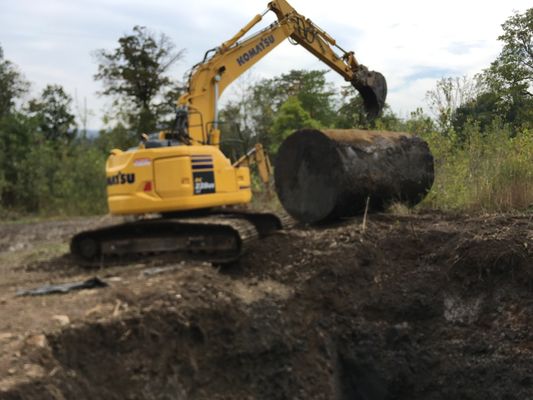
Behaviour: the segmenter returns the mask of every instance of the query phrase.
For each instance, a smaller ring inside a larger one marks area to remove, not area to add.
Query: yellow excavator
[[[71,254],[85,262],[94,263],[141,254],[180,252],[197,259],[215,262],[229,262],[238,258],[251,240],[281,228],[282,221],[274,214],[239,211],[232,207],[249,203],[252,197],[250,174],[247,164],[253,156],[265,172],[268,160],[260,146],[233,164],[220,150],[220,134],[217,102],[222,92],[236,79],[286,39],[302,46],[350,82],[361,95],[367,112],[371,116],[377,116],[384,106],[387,88],[383,75],[373,71],[358,63],[353,52],[344,51],[330,35],[296,11],[284,0],[272,0],[263,14],[257,15],[233,37],[205,54],[203,61],[192,67],[186,92],[179,98],[174,129],[154,135],[144,135],[138,147],[125,151],[113,149],[106,165],[108,203],[111,214],[146,216],[152,217],[80,233],[71,239]],[[265,28],[245,37],[270,10],[277,16],[277,20]]]

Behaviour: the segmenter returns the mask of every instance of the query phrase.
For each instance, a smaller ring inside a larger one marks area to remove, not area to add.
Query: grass
[[[435,209],[473,212],[507,212],[515,210],[525,210],[533,206],[533,132],[528,130],[519,131],[513,137],[505,127],[494,127],[482,133],[476,125],[470,125],[462,135],[466,140],[459,143],[456,136],[444,137],[435,133],[426,134],[425,138],[428,142],[435,158],[435,181],[431,191],[421,206]]]
[[[19,265],[46,260],[68,253],[69,249],[68,243],[58,242],[49,242],[45,243],[40,243],[37,245],[32,245],[28,247],[22,247],[18,250],[17,248],[0,253],[0,265]]]

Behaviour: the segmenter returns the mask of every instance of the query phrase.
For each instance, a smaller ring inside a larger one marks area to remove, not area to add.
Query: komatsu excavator
[[[384,105],[387,87],[384,77],[379,72],[370,71],[356,60],[354,53],[343,50],[330,35],[293,9],[286,0],[272,0],[263,14],[257,15],[233,37],[205,54],[204,60],[193,67],[190,73],[187,92],[178,99],[176,121],[173,129],[156,135],[144,136],[138,147],[127,151],[112,150],[106,165],[108,204],[112,215],[157,216],[79,233],[71,239],[71,254],[85,262],[99,264],[113,258],[142,254],[177,252],[201,260],[221,263],[236,260],[245,250],[249,242],[282,226],[280,219],[275,214],[238,211],[232,206],[248,204],[252,197],[250,174],[247,163],[252,155],[265,170],[267,159],[259,147],[233,164],[220,150],[220,134],[217,102],[222,92],[236,79],[286,39],[305,48],[352,84],[362,97],[366,111],[371,116],[379,115]],[[270,10],[278,19],[267,27],[245,37]]]

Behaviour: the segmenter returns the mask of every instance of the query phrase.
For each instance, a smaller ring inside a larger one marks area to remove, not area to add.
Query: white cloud
[[[81,101],[86,96],[89,105],[97,114],[90,123],[92,127],[98,127],[105,100],[94,96],[101,86],[92,79],[97,67],[90,53],[99,48],[114,49],[117,39],[137,24],[169,35],[178,47],[187,49],[186,55],[173,71],[180,79],[187,69],[202,58],[204,52],[229,38],[256,14],[265,10],[268,0],[234,0],[230,2],[215,0],[197,0],[193,2],[179,2],[168,0],[50,0],[43,2],[36,0],[2,1],[0,17],[0,42],[6,57],[16,63],[38,91],[48,83],[60,83],[72,94],[76,91]],[[344,49],[355,51],[358,60],[372,69],[382,72],[387,78],[390,91],[388,102],[396,112],[405,114],[424,104],[424,95],[442,75],[471,75],[487,67],[502,48],[496,37],[502,32],[500,26],[515,10],[521,12],[531,6],[530,0],[512,0],[497,2],[450,0],[443,2],[416,0],[395,1],[391,0],[351,2],[340,0],[318,1],[292,0],[291,4],[301,13],[311,19],[334,37]],[[271,77],[293,69],[308,68],[322,69],[327,68],[301,48],[284,43],[253,67],[253,77]],[[342,79],[329,75],[336,84],[342,84]],[[265,19],[271,22],[275,17],[271,15]]]

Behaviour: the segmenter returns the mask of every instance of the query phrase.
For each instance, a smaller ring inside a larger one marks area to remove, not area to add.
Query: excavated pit
[[[529,399],[533,391],[533,334],[530,329],[533,315],[533,227],[530,216],[485,216],[475,217],[428,214],[402,216],[381,214],[371,216],[364,232],[359,218],[320,228],[297,227],[257,242],[239,264],[219,271],[211,266],[165,263],[154,270],[152,265],[135,265],[97,272],[111,287],[37,298],[1,297],[4,318],[0,331],[13,333],[11,343],[0,336],[0,399],[368,399]],[[63,281],[77,278],[84,273],[60,255],[46,261],[27,261],[17,275],[26,274],[15,286],[35,285],[39,272]],[[69,315],[69,322],[58,327],[49,322],[57,314]],[[9,268],[3,263],[4,277],[9,277]],[[19,317],[22,309],[32,321]],[[2,286],[4,294],[13,290]]]

